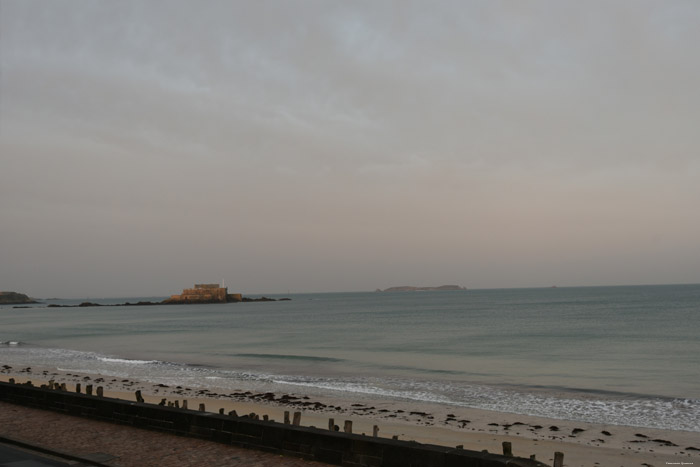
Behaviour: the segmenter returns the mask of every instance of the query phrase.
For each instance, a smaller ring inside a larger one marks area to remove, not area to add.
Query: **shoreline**
[[[248,390],[220,393],[214,381],[207,381],[209,388],[171,387],[124,377],[63,371],[52,368],[25,367],[16,369],[3,364],[0,368],[0,381],[7,381],[14,377],[16,384],[30,381],[36,386],[53,381],[66,384],[67,390],[73,392],[76,384],[102,386],[106,397],[135,401],[135,391],[140,390],[145,402],[155,404],[187,400],[189,409],[197,409],[202,402],[208,412],[236,410],[239,415],[257,414],[278,422],[283,422],[285,412],[302,412],[301,425],[327,429],[329,419],[334,418],[334,424],[342,427],[345,420],[353,421],[353,432],[371,434],[375,425],[379,426],[379,436],[453,447],[461,444],[466,449],[502,453],[502,441],[512,442],[514,456],[526,457],[535,454],[538,460],[551,464],[555,450],[563,452],[566,466],[614,465],[618,466],[663,465],[682,462],[686,465],[700,464],[700,433],[578,422],[468,408],[461,408],[432,403],[364,397],[360,402],[341,397],[309,396],[302,393],[258,393]]]

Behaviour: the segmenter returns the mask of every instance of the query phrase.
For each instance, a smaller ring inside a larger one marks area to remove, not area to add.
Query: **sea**
[[[700,285],[641,286],[501,289],[425,292],[376,292],[287,294],[288,301],[196,305],[110,306],[119,303],[164,299],[160,297],[89,299],[102,307],[48,308],[47,304],[75,305],[87,299],[49,301],[26,308],[0,307],[0,365],[41,367],[135,379],[160,384],[340,397],[355,400],[413,401],[596,423],[700,432]]]

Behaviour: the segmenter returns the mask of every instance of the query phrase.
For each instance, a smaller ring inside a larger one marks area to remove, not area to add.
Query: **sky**
[[[700,1],[439,1],[80,1],[0,0],[0,288],[40,297],[167,296],[195,283],[224,281],[230,292],[263,293],[358,291],[404,285],[426,286],[448,284],[477,288],[699,283],[700,275]]]

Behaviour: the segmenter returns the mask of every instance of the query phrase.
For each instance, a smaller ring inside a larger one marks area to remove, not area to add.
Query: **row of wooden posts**
[[[290,419],[290,411],[284,411],[284,424],[291,424],[295,426],[300,426],[302,413],[298,411],[293,413],[293,418]],[[563,462],[564,454],[561,452],[554,452],[554,467],[563,467]],[[502,446],[504,456],[513,457],[511,442],[503,441]],[[66,391],[66,383],[57,384],[52,380],[47,385],[48,389]],[[332,417],[328,419],[328,429],[332,431],[339,431],[340,429]],[[343,427],[344,433],[352,433],[352,420],[345,420]],[[93,385],[89,384],[85,386],[85,395],[93,395]],[[135,393],[136,401],[140,403],[145,402],[139,389]],[[171,407],[180,408],[179,400],[168,401],[167,406]],[[103,398],[103,387],[99,385],[96,389],[96,395]],[[379,427],[376,425],[373,426],[373,437],[378,437]],[[260,420],[259,415],[252,413],[247,416],[255,420]],[[81,384],[76,382],[75,393],[81,393]],[[199,403],[199,411],[204,412],[206,411],[204,403]],[[188,409],[187,400],[182,400],[182,409]],[[234,409],[227,414],[230,416],[239,416]],[[163,398],[159,405],[166,406],[166,398]],[[263,421],[269,421],[268,415],[263,415]],[[218,413],[224,414],[225,410],[221,408]],[[395,435],[391,438],[397,440],[399,436]],[[463,445],[458,445],[457,449],[463,449]],[[14,384],[14,379],[9,379],[9,382]],[[535,459],[535,455],[531,455],[530,459]],[[485,450],[482,452],[489,452]]]
[[[284,411],[284,424],[291,424],[295,426],[300,426],[302,412],[298,411],[293,413],[293,417],[290,422],[290,411]],[[503,455],[509,457],[514,457],[512,451],[512,443],[507,441],[502,442]],[[563,460],[564,454],[561,452],[555,452],[554,457],[554,462],[553,467],[563,467]],[[339,426],[335,422],[333,418],[329,418],[328,423],[328,429],[331,431],[339,431]],[[352,433],[352,420],[345,420],[343,430],[346,433]],[[378,425],[373,425],[373,437],[378,437],[379,429]],[[252,413],[247,416],[255,420],[260,420],[259,415]],[[138,402],[143,402],[140,391],[136,391],[136,397]],[[205,404],[200,402],[199,407],[199,411],[206,412]],[[234,409],[227,414],[231,416],[239,416]],[[269,421],[268,415],[263,415],[263,421]],[[187,408],[187,401],[183,399],[183,408]],[[222,407],[218,412],[223,415],[225,411]],[[529,459],[535,460],[536,456],[532,454]],[[393,435],[392,439],[398,440],[398,435]],[[178,401],[175,400],[174,407],[178,407]],[[463,445],[458,445],[457,449],[463,449]],[[165,399],[163,399],[160,405],[164,404]],[[167,404],[173,406],[172,401]],[[488,452],[486,449],[482,452]]]

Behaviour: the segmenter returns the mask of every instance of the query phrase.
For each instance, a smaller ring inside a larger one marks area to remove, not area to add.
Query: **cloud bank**
[[[700,8],[695,1],[647,2],[335,2],[319,1],[202,2],[6,1],[0,2],[0,202],[0,287],[45,296],[166,295],[194,282],[225,280],[232,290],[254,292],[373,290],[394,285],[456,283],[470,288],[692,282],[700,280],[699,162],[700,66],[695,48],[700,41]]]

